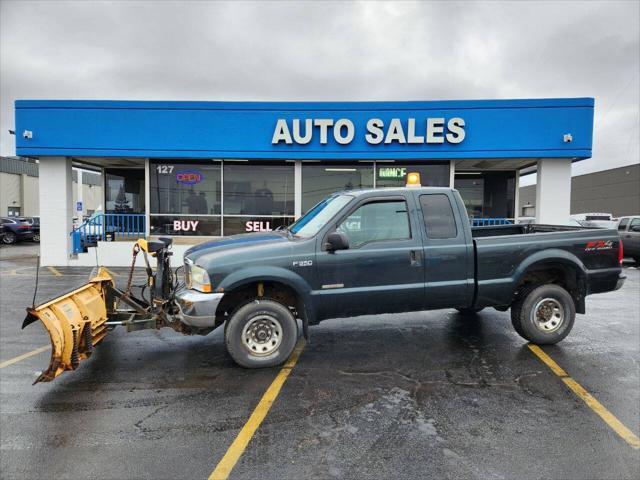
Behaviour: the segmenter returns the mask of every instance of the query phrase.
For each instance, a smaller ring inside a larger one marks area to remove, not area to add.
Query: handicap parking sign
[[[76,210],[78,211],[82,211],[83,209],[83,205],[82,201],[77,201],[76,204]]]

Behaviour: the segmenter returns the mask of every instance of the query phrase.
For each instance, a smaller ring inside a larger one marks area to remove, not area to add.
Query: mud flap
[[[90,356],[94,347],[101,342],[107,333],[107,324],[108,312],[113,311],[116,305],[107,305],[114,301],[108,293],[108,288],[114,285],[113,279],[104,268],[100,268],[97,273],[88,283],[65,294],[32,308],[27,308],[28,313],[23,323],[22,329],[35,321],[40,320],[49,334],[52,348],[50,363],[47,369],[38,377],[34,383],[51,381],[66,370],[75,370],[81,362]]]

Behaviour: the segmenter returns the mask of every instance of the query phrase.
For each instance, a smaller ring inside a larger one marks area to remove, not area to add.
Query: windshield
[[[334,195],[326,198],[317,204],[303,216],[289,227],[289,231],[295,235],[307,238],[313,236],[332,219],[337,212],[354,198],[350,195]]]

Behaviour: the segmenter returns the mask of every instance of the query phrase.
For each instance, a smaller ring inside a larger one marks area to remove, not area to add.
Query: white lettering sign
[[[245,232],[262,232],[271,231],[270,225],[270,221],[247,221],[245,225]]]
[[[173,223],[173,231],[195,232],[200,221],[182,220],[174,220]]]
[[[434,117],[421,120],[393,118],[386,123],[382,119],[376,118],[369,119],[366,123],[365,141],[370,145],[387,144],[441,144],[445,143],[458,144],[464,140],[466,135],[464,118],[454,117],[447,119],[443,117]],[[272,144],[277,145],[281,143],[303,145],[310,144],[315,136],[321,145],[328,144],[330,136],[338,145],[349,145],[355,137],[356,131],[354,124],[351,120],[344,118],[334,120],[330,118],[306,119],[293,118],[290,122],[285,119],[278,119],[272,137]]]

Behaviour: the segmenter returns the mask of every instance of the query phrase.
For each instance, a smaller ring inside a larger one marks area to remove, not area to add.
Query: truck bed
[[[613,286],[608,284],[617,280],[619,267],[618,258],[618,248],[619,236],[617,230],[584,227],[525,224],[472,228],[473,245],[475,254],[476,285],[476,302],[478,306],[508,304],[513,300],[505,296],[511,292],[522,271],[538,264],[543,265],[551,257],[555,265],[562,269],[563,258],[567,265],[578,265],[589,278],[593,289],[589,293],[612,290]]]

